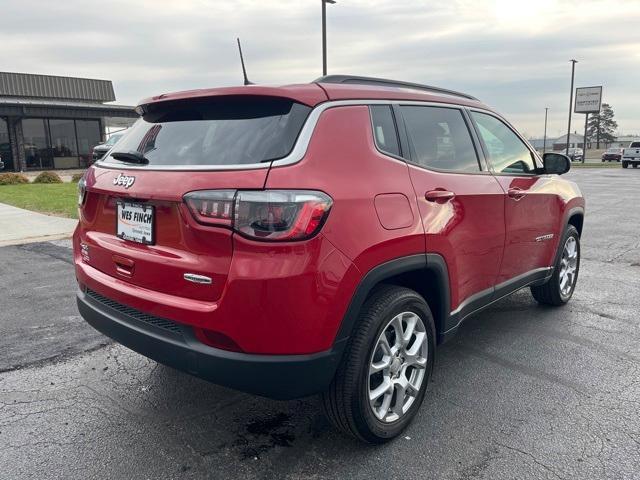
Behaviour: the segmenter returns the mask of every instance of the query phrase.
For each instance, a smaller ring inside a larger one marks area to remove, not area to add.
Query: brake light
[[[184,196],[185,201],[195,219],[200,223],[214,225],[232,226],[234,204],[236,191],[234,190],[213,190],[209,191],[197,191],[189,193]]]
[[[183,197],[195,219],[202,224],[228,226],[238,233],[248,238],[265,241],[288,241],[303,240],[311,237],[319,231],[326,220],[332,204],[331,198],[323,192],[303,190],[276,190],[244,191],[213,190],[192,192]]]

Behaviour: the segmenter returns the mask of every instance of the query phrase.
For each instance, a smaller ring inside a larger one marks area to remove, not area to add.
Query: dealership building
[[[105,139],[106,132],[131,125],[137,117],[133,106],[115,105],[115,94],[111,81],[68,77],[0,72],[0,155],[5,165],[4,171],[50,170],[57,169],[82,168],[88,165],[93,147]]]

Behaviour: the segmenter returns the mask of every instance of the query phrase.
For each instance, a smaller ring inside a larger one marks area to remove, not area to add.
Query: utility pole
[[[547,121],[548,111],[548,107],[545,107],[545,114],[544,129],[543,148],[543,154],[546,153],[547,130]]]
[[[322,8],[322,44],[323,66],[323,76],[327,76],[327,49],[326,26],[326,3],[334,4],[337,2],[334,0],[321,0]]]
[[[571,121],[573,106],[574,77],[575,75],[575,64],[579,62],[573,58],[571,61],[572,65],[571,82],[570,101],[569,108],[568,131],[567,130],[566,147],[565,154],[568,155],[569,151],[569,145],[571,129]]]

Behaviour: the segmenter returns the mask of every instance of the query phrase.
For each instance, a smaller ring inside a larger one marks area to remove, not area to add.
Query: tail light
[[[233,212],[236,190],[212,190],[210,191],[197,191],[189,193],[184,196],[185,201],[196,221],[203,224],[220,225],[231,227],[233,222]]]
[[[302,240],[312,237],[319,231],[326,220],[332,204],[331,198],[323,192],[303,190],[276,190],[246,191],[212,190],[191,192],[184,197],[186,203],[195,219],[201,224],[224,226],[232,228],[238,233],[248,238],[266,241],[289,241]]]
[[[80,208],[83,204],[86,196],[86,182],[84,176],[78,181],[77,189],[78,187],[78,205]]]

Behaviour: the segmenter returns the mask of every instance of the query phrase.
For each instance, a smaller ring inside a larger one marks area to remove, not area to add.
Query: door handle
[[[526,196],[526,191],[522,190],[522,189],[517,187],[513,187],[508,189],[508,196],[513,199],[517,201]]]
[[[455,193],[450,191],[437,189],[435,190],[427,191],[425,194],[425,200],[432,202],[445,202],[455,197]]]

